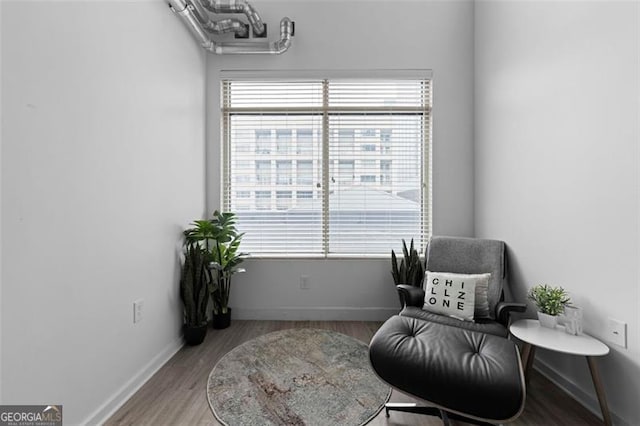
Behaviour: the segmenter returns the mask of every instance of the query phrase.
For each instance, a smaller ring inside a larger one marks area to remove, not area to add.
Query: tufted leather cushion
[[[491,319],[476,319],[475,322],[463,321],[450,317],[429,312],[417,307],[407,306],[398,314],[401,316],[411,317],[437,323],[456,327],[478,332],[487,333],[501,337],[508,337],[508,329],[501,324]]]
[[[450,411],[493,422],[505,421],[517,417],[524,407],[525,387],[519,355],[515,344],[508,339],[409,317],[394,316],[384,323],[371,340],[369,353],[372,367],[381,378],[392,386]]]

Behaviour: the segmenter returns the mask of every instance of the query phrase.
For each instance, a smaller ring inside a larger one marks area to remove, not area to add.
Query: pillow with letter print
[[[427,271],[426,276],[425,297],[423,309],[434,313],[448,316],[462,320],[469,321],[473,321],[476,308],[475,304],[476,298],[476,288],[479,284],[482,293],[483,282],[487,282],[484,285],[485,302],[486,300],[486,291],[490,274],[460,274],[444,272],[437,272]],[[487,301],[486,315],[488,316],[488,303]],[[483,315],[484,311],[480,314]]]

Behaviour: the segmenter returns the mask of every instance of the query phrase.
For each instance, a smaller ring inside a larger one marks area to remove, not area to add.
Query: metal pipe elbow
[[[201,0],[202,5],[207,9],[215,13],[242,13],[246,15],[256,35],[263,35],[265,31],[265,26],[256,10],[245,0]],[[200,1],[200,0],[193,0],[196,1]]]
[[[256,36],[262,36],[265,32],[265,26],[261,18],[257,12],[250,3],[244,0],[240,0],[238,3],[242,9],[242,11],[247,17],[250,23],[254,30]]]
[[[241,21],[233,18],[230,18],[217,21],[210,21],[203,27],[208,31],[215,34],[221,34],[233,32],[240,37],[244,37],[248,36],[249,31],[248,26]]]
[[[288,17],[283,17],[280,23],[280,40],[274,43],[274,54],[280,54],[286,52],[290,48],[291,44],[291,39],[294,30],[293,23]]]

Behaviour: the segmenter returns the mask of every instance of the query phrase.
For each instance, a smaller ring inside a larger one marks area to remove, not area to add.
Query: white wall
[[[259,1],[252,2],[268,24],[272,38],[277,37],[275,29],[282,16],[289,16],[296,24],[296,32],[291,49],[279,57],[239,56],[209,56],[208,61],[208,205],[210,212],[219,207],[219,156],[220,152],[219,121],[219,82],[221,70],[358,70],[381,69],[432,69],[434,78],[433,183],[433,231],[438,234],[473,235],[473,149],[472,140],[473,118],[473,3],[469,1],[405,1],[383,2],[341,1]],[[294,261],[254,260],[247,262],[248,273],[238,277],[233,287],[231,305],[236,308],[234,318],[353,319],[385,318],[397,309],[398,303],[391,277],[389,259],[379,260],[298,260]],[[302,274],[310,276],[310,290],[299,290],[299,279]]]
[[[570,292],[576,304],[584,308],[586,332],[605,339],[607,318],[616,318],[628,323],[628,349],[610,345],[612,353],[599,360],[609,403],[618,421],[633,425],[640,424],[640,325],[639,266],[638,192],[640,159],[638,153],[639,127],[639,2],[525,2],[481,1],[476,4],[475,31],[476,76],[475,81],[476,157],[476,234],[503,239],[509,243],[516,293],[522,298],[531,286],[541,283],[562,285]],[[537,354],[538,367],[599,413],[586,361],[541,350]]]
[[[64,404],[65,424],[97,423],[180,347],[181,314],[177,288],[178,254],[182,230],[190,220],[204,214],[204,55],[162,0],[133,2],[89,1],[2,1],[2,11],[2,257],[2,392],[4,404]],[[132,323],[132,302],[144,298],[144,321]]]

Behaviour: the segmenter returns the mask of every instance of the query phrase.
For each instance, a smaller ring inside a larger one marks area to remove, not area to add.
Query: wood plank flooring
[[[206,386],[208,375],[218,360],[231,349],[255,337],[274,331],[291,328],[315,328],[332,330],[354,337],[367,343],[382,323],[371,322],[263,321],[243,321],[233,320],[230,328],[223,330],[209,330],[205,342],[197,347],[184,347],[165,365],[104,424],[109,426],[122,425],[219,425],[209,407],[206,395]],[[527,395],[526,407],[522,415],[509,425],[525,426],[538,425],[542,426],[601,425],[601,421],[569,396],[534,370],[531,375]],[[374,426],[434,426],[443,424],[438,418],[398,412],[392,412],[390,418],[385,418],[384,410],[368,424]],[[391,397],[391,402],[410,402],[412,398],[394,391]],[[455,425],[467,425],[460,422],[451,422]]]

